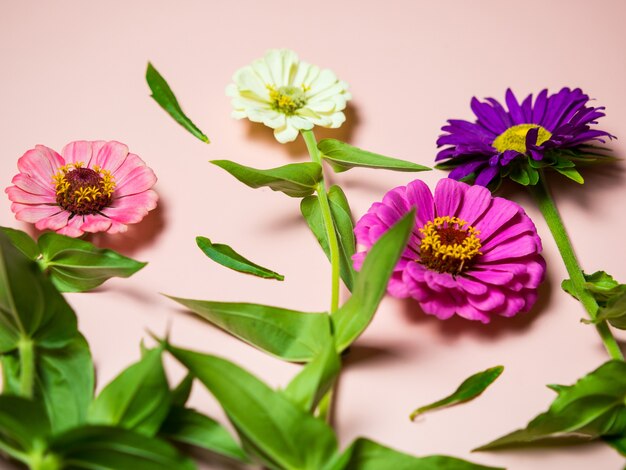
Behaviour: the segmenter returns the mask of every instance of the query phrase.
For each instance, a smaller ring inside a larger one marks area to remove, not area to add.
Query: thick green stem
[[[598,305],[594,297],[585,287],[586,281],[573,249],[572,245],[545,180],[545,176],[541,172],[539,183],[534,186],[529,186],[553,236],[570,277],[574,293],[586,310],[591,320],[595,320],[598,312]],[[606,322],[602,321],[595,326],[610,356],[615,359],[623,359],[623,355]]]
[[[339,308],[340,274],[340,255],[339,246],[326,189],[325,181],[323,177],[317,186],[317,194],[328,240],[331,266],[331,299],[330,312],[331,314]],[[321,165],[322,163],[316,140],[312,130],[303,130],[302,133],[304,139],[312,161]],[[330,423],[332,419],[332,402],[334,391],[332,387],[322,399],[318,411],[318,416],[322,419]]]
[[[29,399],[33,397],[33,393],[35,365],[35,356],[34,343],[31,338],[22,338],[18,344],[18,350],[20,365],[20,395]]]

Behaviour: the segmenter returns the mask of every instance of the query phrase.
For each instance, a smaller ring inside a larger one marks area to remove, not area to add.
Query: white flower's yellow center
[[[419,248],[420,263],[432,270],[454,274],[460,273],[467,268],[474,257],[481,254],[480,249],[482,245],[478,236],[480,232],[463,220],[456,217],[445,216],[443,217],[436,217],[433,221],[429,221],[424,227],[418,230],[424,235]]]
[[[548,130],[541,126],[536,124],[521,124],[510,127],[494,139],[492,146],[500,152],[503,152],[507,150],[513,150],[523,154],[526,152],[526,135],[530,129],[537,128],[538,130],[536,145],[540,145],[550,139],[552,135]]]
[[[84,215],[98,212],[109,204],[116,186],[113,175],[108,170],[95,166],[91,168],[85,168],[83,161],[62,166],[57,174],[52,177],[55,185],[56,201],[59,206],[73,214]]]
[[[306,89],[293,86],[282,86],[277,89],[270,85],[266,86],[269,91],[270,102],[273,109],[287,115],[292,115],[306,104],[307,100],[305,95]]]

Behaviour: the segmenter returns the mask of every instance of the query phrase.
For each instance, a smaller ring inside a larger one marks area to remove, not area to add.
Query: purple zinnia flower
[[[474,123],[463,120],[449,120],[437,142],[438,147],[447,146],[437,154],[437,161],[448,160],[441,167],[454,168],[449,177],[459,180],[475,178],[476,184],[485,186],[493,181],[497,184],[500,176],[508,176],[523,184],[537,184],[536,168],[551,166],[567,175],[571,175],[574,164],[568,157],[583,157],[588,154],[598,155],[592,151],[585,152],[584,144],[593,141],[604,142],[604,138],[614,138],[607,132],[590,128],[603,114],[604,107],[588,107],[589,97],[579,89],[562,88],[558,93],[549,96],[546,88],[540,92],[533,103],[532,94],[519,103],[512,91],[508,89],[505,96],[508,112],[496,99],[488,98],[484,103],[473,97],[471,107],[477,118]]]
[[[545,263],[540,254],[542,246],[534,224],[519,205],[503,198],[492,196],[488,189],[480,186],[472,186],[448,178],[440,180],[433,196],[426,183],[417,180],[388,192],[380,203],[374,203],[366,214],[355,224],[356,241],[367,249],[353,256],[355,268],[360,269],[367,252],[381,235],[413,208],[416,208],[415,225],[407,246],[389,282],[388,291],[392,296],[403,298],[412,297],[418,301],[424,312],[445,320],[456,314],[465,318],[488,323],[495,314],[507,317],[530,310],[537,297],[537,289],[544,277]]]

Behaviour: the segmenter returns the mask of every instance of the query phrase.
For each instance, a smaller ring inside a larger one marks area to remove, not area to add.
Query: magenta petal
[[[406,192],[406,196],[408,201],[411,206],[416,208],[416,223],[418,227],[423,227],[428,222],[434,220],[434,201],[429,188],[422,180],[415,180],[407,185]]]
[[[444,178],[439,181],[436,187],[434,195],[434,201],[436,216],[456,216],[463,199],[463,196],[469,187],[467,184],[455,181],[449,178]]]
[[[458,217],[471,225],[473,225],[478,218],[487,210],[491,203],[492,197],[491,192],[486,188],[482,186],[471,186],[466,192]]]
[[[469,295],[468,299],[471,305],[480,310],[486,312],[491,312],[496,310],[502,307],[505,303],[507,298],[501,290],[493,288],[495,289],[490,289],[487,293],[480,296],[475,296]]]
[[[492,200],[491,205],[485,212],[478,222],[476,222],[475,226],[480,232],[480,238],[482,241],[486,240],[495,232],[514,217],[521,209],[517,204],[502,198],[497,197]]]
[[[69,220],[68,224],[57,231],[57,233],[71,237],[78,237],[84,234],[83,230],[80,228],[83,223],[83,216],[76,216]]]
[[[535,238],[531,235],[526,235],[496,246],[492,249],[481,256],[481,261],[487,262],[522,257],[538,252],[538,247]]]
[[[457,285],[463,289],[463,290],[469,294],[476,295],[484,295],[487,291],[487,287],[485,284],[467,278],[463,276],[457,276],[456,281]]]
[[[107,231],[111,227],[112,221],[104,216],[97,214],[91,214],[84,217],[84,221],[80,228],[82,230],[86,232],[97,233],[95,232]]]
[[[510,282],[511,282],[514,277],[514,273],[509,272],[490,270],[483,271],[483,270],[472,269],[465,274],[474,278],[488,284],[499,285],[505,285]]]
[[[46,184],[41,183],[27,175],[23,173],[19,173],[13,177],[12,182],[14,185],[23,190],[32,194],[41,195],[55,195],[55,191],[52,179]]]

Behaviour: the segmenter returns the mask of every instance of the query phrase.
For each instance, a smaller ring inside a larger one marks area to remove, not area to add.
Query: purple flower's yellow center
[[[293,86],[282,86],[277,89],[271,85],[267,85],[271,105],[272,109],[287,115],[292,115],[306,104],[307,100],[305,95],[307,88],[303,85],[301,88]]]
[[[53,178],[55,186],[56,200],[58,205],[72,214],[81,215],[96,213],[108,205],[111,201],[113,192],[116,186],[112,175],[109,171],[96,166],[92,168],[85,168],[83,162],[77,162],[73,164],[64,165]]]
[[[481,243],[478,237],[480,232],[463,220],[456,217],[445,216],[436,218],[418,230],[424,235],[419,248],[420,263],[432,270],[439,272],[446,272],[457,275],[467,269],[474,258],[480,254]]]
[[[526,138],[527,134],[530,129],[537,128],[538,130],[536,145],[540,145],[550,139],[552,135],[548,130],[541,126],[536,124],[521,124],[510,127],[494,139],[492,146],[500,152],[503,152],[507,150],[513,150],[522,154],[526,153]]]

